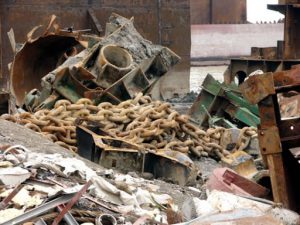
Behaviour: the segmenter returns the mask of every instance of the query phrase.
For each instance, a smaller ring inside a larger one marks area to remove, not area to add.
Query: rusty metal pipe
[[[131,54],[126,50],[118,46],[114,45],[106,45],[101,48],[99,56],[98,55],[97,65],[100,72],[97,78],[97,82],[100,83],[103,87],[107,88],[121,78],[131,70],[133,61]]]
[[[98,63],[100,66],[109,65],[113,67],[117,68],[121,70],[125,70],[129,69],[133,61],[131,54],[126,50],[118,46],[114,45],[107,45],[103,47],[102,46],[100,53],[98,61]]]
[[[117,220],[116,219],[113,215],[107,214],[104,214],[100,215],[100,216],[96,218],[96,225],[115,225],[117,224]]]

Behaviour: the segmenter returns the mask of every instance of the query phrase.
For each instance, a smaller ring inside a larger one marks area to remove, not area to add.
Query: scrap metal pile
[[[259,112],[257,105],[252,105],[248,100],[243,97],[240,90],[238,86],[233,82],[229,84],[221,83],[215,79],[211,74],[207,74],[201,86],[201,91],[190,109],[189,114],[195,120],[203,127],[214,126],[212,125],[219,126],[230,128],[237,127],[241,128],[246,126],[255,127],[260,123]]]
[[[258,203],[256,199],[248,199],[219,192],[224,191],[252,198],[269,198],[269,189],[259,184],[260,180],[269,176],[268,171],[260,165],[262,161],[259,151],[256,125],[260,122],[258,115],[258,108],[242,98],[237,86],[221,84],[208,74],[203,84],[203,89],[190,110],[191,116],[180,114],[168,103],[154,98],[160,96],[155,85],[181,58],[166,47],[155,45],[141,36],[133,25],[133,20],[114,14],[109,18],[104,37],[84,33],[71,29],[60,29],[53,16],[44,34],[34,39],[33,34],[38,27],[34,28],[28,35],[28,39],[22,47],[17,49],[15,43],[15,57],[11,67],[11,85],[16,107],[11,107],[12,114],[4,114],[0,117],[5,124],[12,122],[30,129],[70,151],[64,149],[50,142],[63,152],[74,153],[75,158],[66,157],[59,154],[34,153],[22,146],[2,147],[0,154],[0,209],[0,225],[29,223],[35,224],[50,224],[57,225],[62,219],[68,224],[89,223],[99,225],[166,223],[173,224],[196,219],[197,224],[203,217],[212,222],[216,217],[228,214],[227,207],[219,210],[219,204],[226,204],[227,200],[223,196],[233,199],[241,205],[230,208],[232,221],[239,220],[240,214],[252,218],[259,216],[261,221],[269,220],[278,225],[280,221],[287,222],[280,216],[285,213],[294,221],[299,220],[299,216],[284,210],[273,212],[273,202]],[[169,194],[160,194],[157,184],[164,181],[147,181],[140,177],[169,181],[168,185],[180,184],[180,193],[187,197],[185,191],[188,190],[195,194],[209,197],[206,201],[196,198],[180,200],[180,210]],[[210,157],[216,164],[230,167],[212,170],[205,187],[208,193],[202,193],[201,189],[205,180],[199,168],[204,157]],[[97,171],[86,165],[83,160],[77,160],[80,156],[96,163]],[[25,132],[30,132],[48,142],[45,138],[24,128]],[[128,175],[117,174],[118,170]],[[13,44],[12,32],[9,38]],[[253,211],[253,205],[260,210]],[[231,122],[225,118],[233,118]],[[236,122],[240,130],[232,122]]]
[[[62,224],[71,224],[76,225],[85,223],[98,225],[103,224],[132,224],[144,215],[143,220],[158,221],[166,223],[168,218],[167,211],[172,212],[176,216],[176,206],[173,202],[172,197],[166,194],[160,194],[154,193],[158,186],[145,183],[144,179],[140,178],[134,178],[128,175],[124,175],[111,172],[99,173],[89,167],[82,161],[76,158],[68,157],[57,154],[49,154],[33,152],[21,145],[16,145],[12,146],[1,146],[0,157],[0,225],[23,224],[51,224],[55,225]]]
[[[76,225],[80,224],[84,225],[151,224],[182,224],[187,225],[193,223],[205,225],[223,222],[227,224],[255,223],[275,225],[285,224],[286,225],[299,224],[299,215],[293,212],[266,200],[254,198],[247,193],[244,197],[216,190],[212,190],[207,199],[202,200],[194,194],[187,198],[178,205],[168,193],[160,193],[160,186],[156,183],[128,175],[119,174],[111,170],[107,170],[91,168],[80,159],[55,153],[49,154],[38,152],[34,152],[21,145],[7,146],[1,145],[0,150],[0,225],[23,224],[44,225],[49,224],[56,225],[61,224]],[[232,188],[238,189],[238,193],[244,191],[239,186],[246,188],[255,193],[256,188],[250,182],[242,183],[231,173],[231,178],[236,178],[233,182],[240,186],[228,185]]]
[[[56,22],[56,17],[52,16],[49,24],[43,34],[33,39],[33,35],[39,27],[35,27],[27,36],[27,41],[18,49],[11,31],[9,35],[15,53],[15,57],[11,66],[11,81],[12,93],[15,98],[17,108],[11,107],[14,113],[2,115],[1,118],[20,124],[41,134],[56,143],[80,155],[105,167],[119,169],[124,172],[133,171],[153,173],[154,178],[164,178],[181,185],[194,184],[200,173],[191,158],[213,157],[219,160],[228,155],[227,146],[229,142],[224,128],[210,128],[206,132],[191,122],[188,116],[180,114],[171,108],[170,104],[153,99],[149,96],[160,96],[154,87],[158,80],[181,59],[167,47],[156,45],[145,39],[138,33],[133,24],[133,19],[127,19],[116,14],[112,14],[106,26],[105,35],[101,37],[70,29],[61,29]],[[246,133],[249,140],[257,131],[249,129]],[[161,170],[159,163],[165,165]]]
[[[38,27],[34,28],[28,35],[28,41],[17,52],[11,68],[11,80],[12,92],[15,96],[17,105],[24,108],[28,111],[36,111],[42,109],[51,109],[57,100],[66,99],[75,104],[80,98],[87,98],[95,103],[106,102],[118,103],[130,99],[138,92],[149,93],[157,81],[173,66],[179,62],[180,57],[166,47],[156,45],[145,39],[138,33],[133,24],[133,19],[127,19],[116,14],[112,14],[103,37],[87,34],[71,29],[66,30],[60,29],[53,15],[50,23],[42,36],[35,39],[30,38]],[[54,32],[50,31],[53,26]]]
[[[180,114],[171,108],[169,103],[158,101],[154,101],[148,96],[143,96],[139,94],[134,99],[125,101],[117,105],[114,105],[108,102],[101,103],[97,106],[93,105],[92,101],[88,99],[80,99],[74,104],[67,100],[60,100],[55,103],[54,109],[50,110],[43,109],[33,113],[26,112],[14,115],[3,114],[1,118],[15,122],[42,134],[56,143],[77,153],[76,143],[76,118],[86,122],[97,122],[99,127],[109,136],[122,139],[140,146],[143,150],[166,151],[172,150],[199,157],[204,156],[213,156],[220,159],[229,153],[221,144],[222,138],[225,128],[210,128],[206,132],[190,122],[188,116]],[[253,128],[252,133],[249,131],[251,136],[257,134]]]

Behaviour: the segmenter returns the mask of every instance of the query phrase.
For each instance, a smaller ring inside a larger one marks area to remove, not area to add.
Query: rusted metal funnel
[[[25,94],[34,89],[41,89],[41,78],[53,70],[59,65],[64,62],[65,58],[74,52],[74,46],[78,44],[74,37],[70,37],[53,34],[48,35],[40,37],[31,42],[26,42],[17,54],[16,54],[12,65],[10,83],[12,92],[16,98],[16,104],[19,106],[23,105]]]
[[[128,72],[131,70],[133,61],[131,54],[126,50],[118,46],[114,45],[106,45],[101,48],[97,63],[98,68],[100,72],[97,78],[97,82],[101,83],[101,87],[107,88],[121,78]]]

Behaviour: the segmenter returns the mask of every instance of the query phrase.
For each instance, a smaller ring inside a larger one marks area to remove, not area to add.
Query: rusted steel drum
[[[10,80],[11,88],[12,92],[15,96],[17,105],[20,106],[24,103],[24,98],[26,94],[34,88],[41,89],[41,78],[53,70],[59,65],[66,59],[65,55],[67,55],[74,51],[73,47],[78,44],[74,37],[69,37],[51,34],[46,36],[40,37],[32,42],[26,42],[24,45],[16,55],[12,65]]]

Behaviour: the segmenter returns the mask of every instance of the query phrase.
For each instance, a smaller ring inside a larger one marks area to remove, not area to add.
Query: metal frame
[[[300,167],[294,166],[299,164],[292,155],[291,150],[300,146],[300,118],[281,118],[280,109],[277,96],[279,93],[286,94],[291,91],[300,91],[300,66],[294,66],[291,70],[252,76],[247,79],[240,87],[243,94],[248,100],[254,104],[258,104],[261,122],[258,129],[260,149],[264,159],[269,168],[273,193],[274,201],[281,203],[285,206],[293,209],[297,208],[296,202],[300,197],[297,191],[299,184],[295,175],[295,168],[300,170]]]

